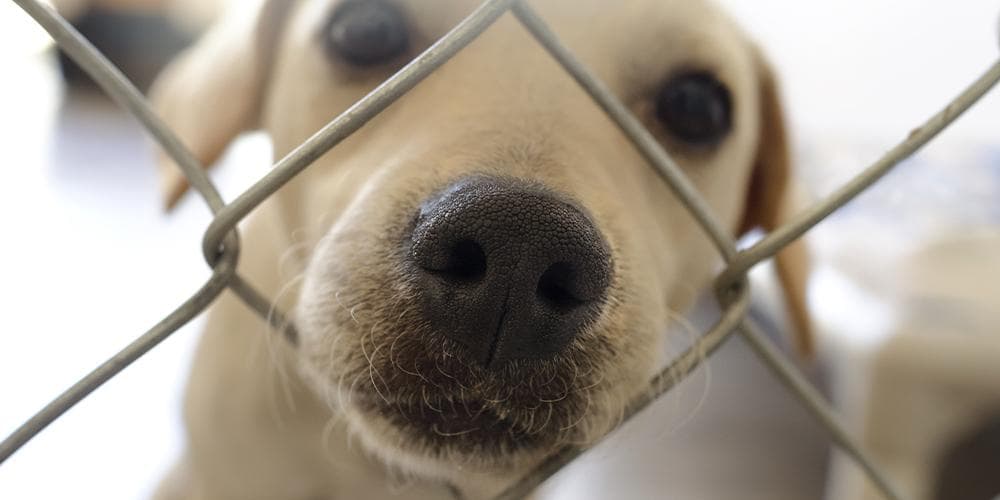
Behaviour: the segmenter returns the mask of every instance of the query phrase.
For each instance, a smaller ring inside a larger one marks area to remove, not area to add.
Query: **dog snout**
[[[587,213],[544,187],[518,180],[476,176],[458,181],[422,204],[410,240],[410,267],[426,319],[434,330],[465,347],[475,361],[490,368],[515,359],[548,359],[564,349],[599,316],[614,271],[609,246]]]

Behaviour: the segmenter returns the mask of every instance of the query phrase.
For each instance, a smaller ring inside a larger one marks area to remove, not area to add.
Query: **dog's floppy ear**
[[[795,208],[796,188],[791,179],[791,165],[789,141],[777,84],[773,73],[768,63],[758,54],[758,72],[761,120],[759,141],[741,233],[759,227],[767,231],[773,230],[789,217]],[[785,295],[785,301],[792,325],[796,332],[796,346],[803,355],[810,355],[814,349],[811,327],[806,307],[807,282],[809,270],[809,257],[804,242],[800,239],[783,249],[776,257],[776,270]]]
[[[257,125],[261,103],[284,21],[294,2],[290,0],[260,0],[256,2],[241,1],[236,4],[193,46],[188,49],[164,70],[152,87],[150,97],[158,113],[206,168],[216,161],[232,140],[240,133]],[[168,210],[174,206],[188,188],[187,180],[169,157],[162,150],[157,156],[165,205]]]

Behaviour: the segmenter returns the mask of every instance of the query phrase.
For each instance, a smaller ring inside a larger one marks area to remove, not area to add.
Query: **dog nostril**
[[[539,299],[556,311],[568,311],[584,303],[578,296],[571,291],[575,276],[575,270],[571,265],[565,262],[557,262],[549,267],[542,275],[538,283],[537,292]]]
[[[446,263],[443,268],[434,270],[435,274],[459,283],[470,283],[479,281],[485,275],[487,267],[486,256],[480,245],[474,241],[468,239],[464,239],[453,244],[449,250]]]

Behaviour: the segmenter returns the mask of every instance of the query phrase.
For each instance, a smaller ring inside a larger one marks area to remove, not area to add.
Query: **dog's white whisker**
[[[374,345],[373,339],[375,324],[362,338],[360,344],[362,353],[368,363],[368,371],[371,384],[373,389],[386,404],[390,404],[389,399],[379,386],[376,377],[385,385],[385,380],[378,371],[374,362],[374,356],[377,354],[379,347],[375,346],[371,354],[368,353],[366,347],[366,339],[372,339]]]
[[[377,371],[375,370],[373,365],[369,365],[369,376],[372,386],[374,390],[378,395],[386,404],[390,404],[389,400],[385,393],[380,388],[376,381]]]
[[[426,386],[421,386],[421,392],[423,400],[425,406],[439,413],[443,414],[443,410],[439,408],[432,405],[427,395]]]
[[[438,360],[434,358],[434,366],[438,373],[447,378],[456,381],[462,389],[467,390],[468,388],[463,385],[460,380],[446,372],[441,366]]]
[[[450,398],[446,398],[447,403],[448,402],[451,413],[450,414],[455,416],[458,412],[456,407],[454,398],[448,397]]]
[[[539,432],[544,431],[547,427],[552,418],[554,411],[554,404],[547,404],[546,406],[547,410],[545,419],[542,423],[539,428]]]
[[[460,402],[463,409],[465,413],[465,416],[470,418],[473,416],[471,411],[468,406],[468,402],[464,399],[459,399]]]
[[[536,418],[535,412],[530,410],[525,412],[525,416],[520,419],[521,426],[519,432],[523,432],[528,436],[535,434],[532,432]]]
[[[585,393],[594,388],[604,383],[605,379],[604,374],[602,373],[588,385],[577,388],[574,392],[579,393]]]
[[[569,390],[565,390],[560,396],[553,398],[549,398],[539,397],[539,401],[550,404],[558,402],[566,399],[569,394]]]
[[[560,427],[559,430],[562,431],[566,431],[571,430],[578,426],[582,422],[583,422],[587,415],[591,405],[591,398],[587,397],[584,401],[585,405],[583,411],[579,411],[579,417],[566,425]]]
[[[551,404],[547,404],[544,419],[540,419],[536,418],[537,411],[531,411],[531,419],[524,430],[525,434],[531,436],[539,434],[546,430],[548,423],[552,416],[553,408]],[[540,422],[536,429],[534,424],[536,420]]]
[[[296,409],[296,402],[290,386],[290,375],[287,370],[286,363],[280,361],[281,352],[278,351],[287,347],[283,346],[275,346],[274,339],[279,337],[280,332],[273,327],[273,318],[279,304],[287,294],[296,288],[305,276],[304,272],[300,272],[282,285],[277,294],[273,297],[264,326],[264,343],[277,375],[273,381],[277,386],[274,390],[280,391],[288,408],[294,413]],[[277,414],[282,413],[275,409],[276,419],[282,419]],[[271,395],[276,399],[277,395]]]
[[[361,323],[356,315],[355,310],[362,304],[355,304],[354,306],[348,307],[340,298],[341,291],[334,292],[334,297],[340,306],[346,311],[347,311],[351,319],[356,325],[360,325]]]
[[[480,417],[487,409],[487,405],[485,404],[479,404],[477,409],[475,413],[471,416],[473,420],[474,420]]]
[[[707,354],[702,350],[697,350],[698,371],[704,374],[704,383],[700,385],[697,401],[687,409],[683,416],[670,426],[663,429],[662,434],[681,428],[690,422],[704,405],[707,398],[712,378],[711,373],[712,364],[707,362]],[[668,310],[669,318],[687,338],[687,342],[694,342],[699,336],[697,328],[686,318],[676,311]],[[687,377],[689,383],[678,386],[677,391],[682,395],[686,387],[693,385],[695,377]],[[670,380],[662,380],[661,385],[683,378],[682,373],[671,373]],[[677,397],[678,402],[683,398]],[[682,370],[682,366],[677,369]]]
[[[498,404],[503,403],[509,400],[512,396],[512,392],[508,391],[505,397],[499,399],[491,398],[484,398],[485,401],[492,404]]]
[[[362,384],[364,380],[369,378],[371,375],[368,373],[361,372],[356,374],[353,379],[349,387],[348,391],[346,391],[347,397],[347,404],[349,405],[354,397],[358,394],[358,387]],[[350,406],[345,406],[346,409]]]

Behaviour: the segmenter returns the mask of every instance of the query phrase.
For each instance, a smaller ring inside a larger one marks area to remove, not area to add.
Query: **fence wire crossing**
[[[746,274],[759,263],[771,257],[879,180],[882,176],[926,144],[997,84],[1000,79],[1000,59],[955,99],[846,185],[802,212],[748,249],[737,251],[733,240],[716,220],[704,199],[659,143],[626,106],[567,49],[525,0],[486,0],[456,26],[400,70],[278,162],[265,176],[231,202],[226,203],[192,154],[154,112],[134,85],[60,16],[37,0],[13,0],[52,36],[61,49],[83,68],[113,100],[133,114],[182,170],[187,179],[215,215],[204,234],[202,251],[213,272],[204,285],[168,316],[64,392],[0,443],[0,465],[58,417],[206,309],[227,287],[295,344],[297,338],[293,323],[273,308],[270,299],[253,288],[235,271],[240,252],[236,225],[260,204],[317,159],[372,119],[484,32],[505,13],[510,12],[626,134],[636,148],[698,221],[727,265],[716,281],[716,289],[730,292],[718,295],[723,314],[715,325],[652,380],[647,390],[626,409],[626,421],[681,381],[737,331],[744,336],[765,365],[797,397],[830,434],[832,441],[857,463],[887,500],[902,500],[902,496],[845,429],[828,402],[748,317],[749,291]],[[503,499],[522,498],[589,448],[567,445],[497,497]]]

